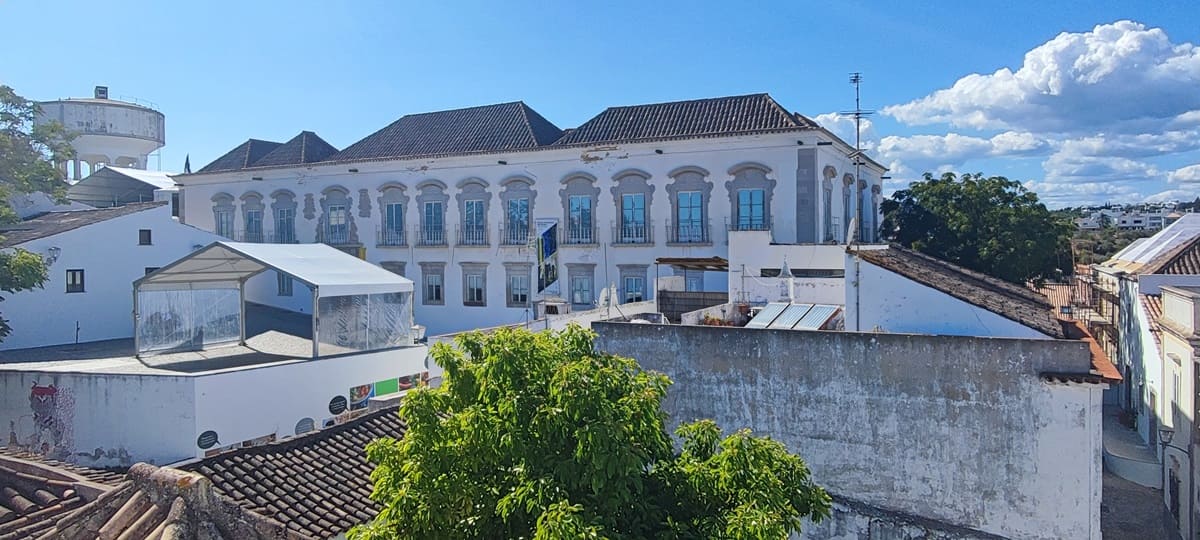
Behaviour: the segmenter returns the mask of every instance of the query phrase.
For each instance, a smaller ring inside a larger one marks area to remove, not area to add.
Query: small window
[[[509,298],[508,307],[527,307],[529,298],[530,280],[529,275],[509,275]]]
[[[485,305],[485,276],[481,273],[472,273],[465,276],[466,285],[464,293],[464,305],[475,305],[480,306]]]
[[[277,276],[277,288],[278,296],[293,296],[293,279],[290,275],[280,272],[276,272]]]
[[[152,245],[152,230],[148,229],[139,229],[139,245]]]
[[[148,275],[159,269],[161,267],[145,267],[144,269],[145,275]]]
[[[427,305],[440,305],[444,303],[443,295],[444,291],[443,282],[443,273],[430,271],[423,274],[424,282],[424,303]]]
[[[66,293],[80,293],[85,292],[85,274],[83,269],[68,269],[66,272]]]

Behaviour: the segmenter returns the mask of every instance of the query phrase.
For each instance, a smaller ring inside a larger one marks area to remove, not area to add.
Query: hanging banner
[[[557,219],[537,219],[536,224],[537,237],[535,247],[537,256],[538,270],[538,293],[559,295],[557,259]]]

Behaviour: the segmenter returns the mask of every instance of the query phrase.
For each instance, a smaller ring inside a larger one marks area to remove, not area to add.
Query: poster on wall
[[[537,219],[536,224],[538,235],[536,241],[536,247],[538,274],[538,286],[537,291],[544,294],[559,295],[557,259],[557,219]]]
[[[374,396],[374,385],[370,384],[350,387],[350,410],[352,411],[367,408],[369,399]]]

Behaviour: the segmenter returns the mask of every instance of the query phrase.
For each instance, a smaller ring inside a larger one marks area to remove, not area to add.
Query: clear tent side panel
[[[207,284],[203,287],[175,289],[155,287],[137,290],[137,330],[138,353],[198,350],[209,346],[240,342],[241,336],[241,298],[237,282]]]
[[[320,356],[326,356],[391,348],[411,344],[412,319],[411,292],[390,293],[321,297],[318,301],[318,352]]]

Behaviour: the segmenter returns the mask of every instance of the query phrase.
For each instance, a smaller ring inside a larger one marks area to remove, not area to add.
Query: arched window
[[[405,231],[406,216],[405,212],[409,198],[405,192],[405,186],[395,182],[389,182],[379,188],[380,195],[378,201],[380,212],[380,223],[377,238],[377,246],[386,247],[397,247],[407,245]]]
[[[822,189],[823,237],[826,242],[832,242],[836,240],[836,232],[835,221],[833,217],[833,182],[837,175],[836,170],[831,166],[826,166],[823,171]]]
[[[492,193],[488,191],[488,183],[478,178],[469,178],[459,182],[457,186],[459,191],[456,197],[459,208],[460,220],[458,238],[458,246],[476,246],[485,247],[489,245],[488,230],[488,215]]]
[[[265,207],[261,194],[253,191],[244,193],[241,197],[242,205],[243,231],[240,240],[245,242],[260,243],[264,241],[264,213]]]
[[[570,245],[584,245],[598,243],[594,213],[596,203],[600,190],[596,185],[596,178],[590,174],[579,172],[567,176],[561,182],[563,186],[559,193],[563,203],[565,231],[563,231],[563,244]]]
[[[730,197],[731,211],[730,230],[747,231],[762,231],[771,229],[771,202],[776,181],[766,176],[772,171],[768,167],[755,163],[744,163],[732,167],[728,172],[734,178],[725,184]]]
[[[417,185],[418,193],[416,197],[420,213],[420,229],[416,246],[443,246],[447,244],[445,228],[446,205],[450,197],[446,192],[447,186],[439,180],[427,180]]]
[[[322,192],[323,197],[320,202],[322,213],[319,224],[318,234],[321,242],[332,245],[350,245],[358,242],[355,222],[351,213],[352,203],[348,189],[338,186],[331,186]]]
[[[234,239],[234,197],[227,193],[218,193],[212,197],[214,217],[214,232],[218,235],[230,239]]]
[[[843,175],[843,190],[842,213],[844,221],[842,228],[842,239],[849,244],[849,230],[854,212],[853,196],[852,196],[854,181],[853,175],[848,174]]]
[[[298,205],[295,194],[289,190],[277,190],[271,194],[272,201],[271,206],[273,214],[272,218],[274,230],[270,237],[270,241],[274,243],[291,244],[297,242],[296,229],[296,210]]]
[[[614,175],[614,184],[611,190],[618,216],[614,225],[613,243],[619,245],[644,245],[653,243],[650,209],[655,186],[649,183],[650,174],[636,169],[627,169]]]
[[[711,244],[711,236],[708,209],[712,185],[707,179],[709,175],[707,170],[693,166],[686,166],[676,169],[667,175],[674,180],[666,188],[670,196],[672,205],[672,220],[668,225],[668,243],[689,244]]]
[[[532,179],[522,176],[513,176],[500,183],[504,189],[499,195],[504,208],[503,234],[501,244],[523,246],[527,244],[530,237],[533,225],[534,205],[537,193],[533,190],[534,183]]]

